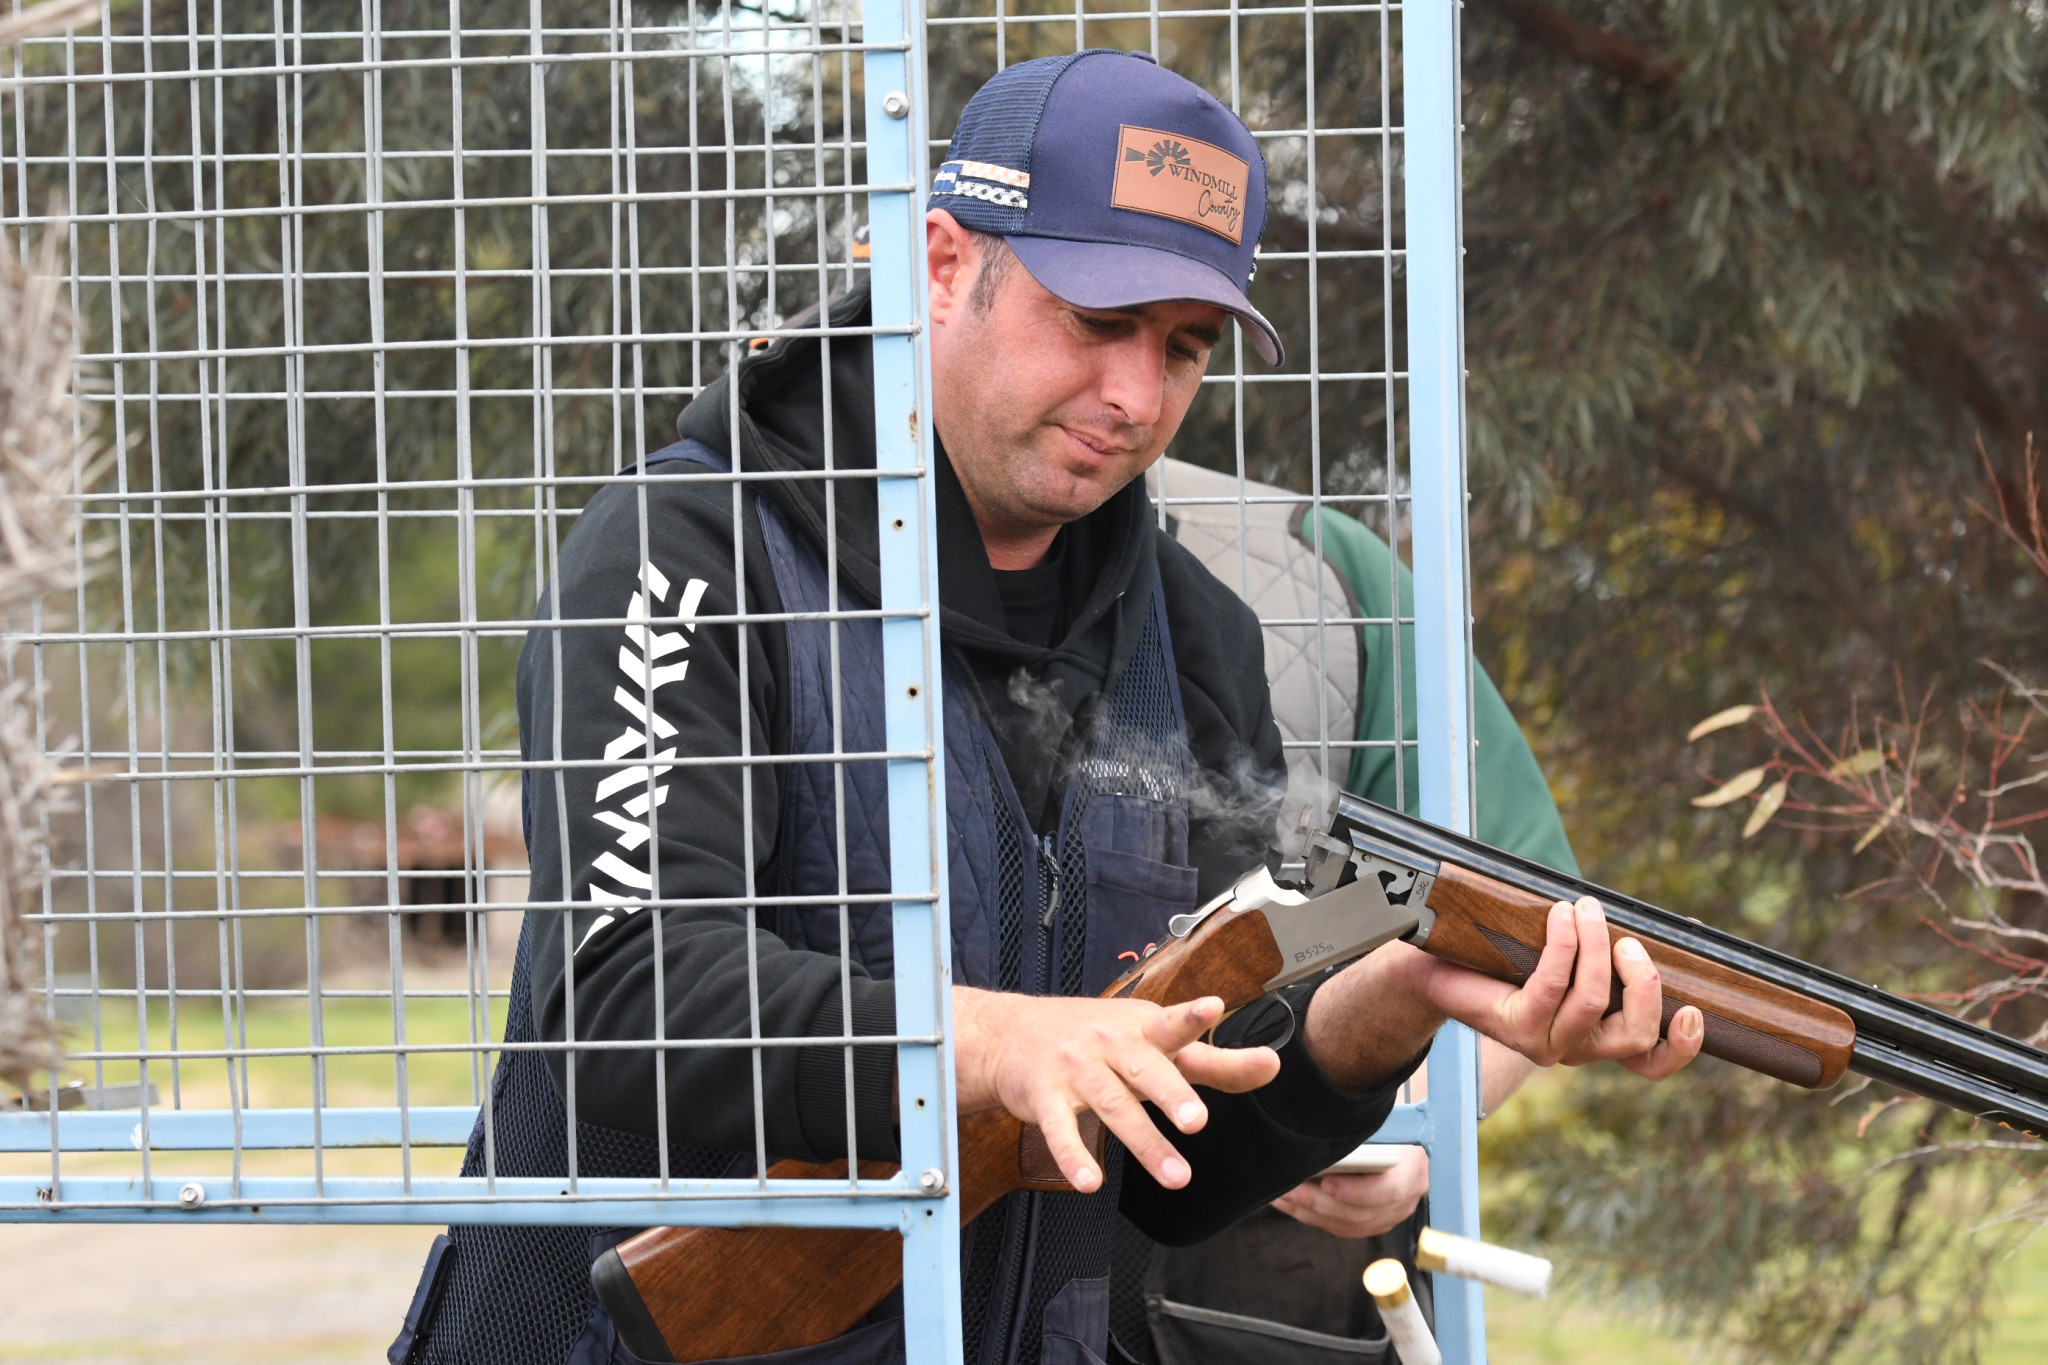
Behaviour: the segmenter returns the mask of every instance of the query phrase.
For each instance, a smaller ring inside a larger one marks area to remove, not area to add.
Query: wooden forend
[[[1664,998],[1663,1021],[1666,1027],[1678,1008],[1689,1003],[1701,1009],[1707,1026],[1703,1052],[1793,1084],[1815,1089],[1832,1086],[1848,1068],[1855,1038],[1854,1024],[1845,1013],[1781,987],[1748,976],[1643,934],[1636,934],[1659,969]],[[1438,917],[1424,946],[1430,953],[1507,981],[1525,981],[1539,958],[1553,901],[1446,862],[1427,900]],[[1619,1008],[1618,982],[1611,1003]]]

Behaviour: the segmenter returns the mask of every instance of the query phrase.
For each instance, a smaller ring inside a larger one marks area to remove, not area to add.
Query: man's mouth
[[[1137,447],[1108,437],[1085,432],[1066,426],[1060,426],[1060,430],[1075,444],[1081,447],[1095,458],[1104,461],[1111,461],[1129,457],[1137,453]]]

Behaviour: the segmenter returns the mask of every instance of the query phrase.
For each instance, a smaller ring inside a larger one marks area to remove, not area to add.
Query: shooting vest
[[[966,668],[948,653],[942,668],[953,970],[959,984],[1031,994],[1097,994],[1119,974],[1119,960],[1165,936],[1167,919],[1195,907],[1197,877],[1187,857],[1190,756],[1162,594],[1156,579],[1139,640],[1081,724],[1056,836],[1038,837],[1024,813]],[[591,1261],[632,1231],[549,1226],[458,1225],[437,1242],[390,1361],[399,1365],[611,1365],[632,1360],[588,1288]],[[1099,1365],[1108,1343],[1110,1257],[1122,1152],[1113,1142],[1103,1188],[1093,1195],[1012,1193],[963,1230],[963,1308],[967,1365]],[[490,1096],[498,1176],[564,1175],[567,1112],[539,1052],[501,1053]],[[839,895],[835,765],[787,766],[769,895]],[[831,626],[823,621],[787,623],[791,753],[833,752]],[[838,623],[842,753],[885,750],[880,622]],[[885,764],[844,763],[846,890],[884,893],[890,888]],[[818,549],[792,533],[771,497],[751,498],[786,612],[830,611],[830,583]],[[903,1359],[900,1299],[891,1298],[862,1326],[830,1343],[755,1359],[780,1365],[874,1365]],[[654,1140],[578,1122],[577,1171],[591,1177],[658,1175]],[[851,957],[879,980],[893,975],[892,919],[886,903],[847,906]],[[790,946],[837,954],[840,907],[777,907],[776,930]],[[752,1174],[752,1154],[670,1145],[669,1172],[685,1178]],[[534,1040],[528,970],[529,915],[516,956],[505,1040]],[[726,461],[692,441],[650,455],[647,465],[687,460],[724,473]],[[461,1167],[464,1176],[485,1174],[482,1116]]]

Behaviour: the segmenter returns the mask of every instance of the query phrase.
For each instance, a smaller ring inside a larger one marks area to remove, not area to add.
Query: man
[[[1283,489],[1164,458],[1147,474],[1148,491],[1165,506],[1166,530],[1265,617],[1267,670],[1276,724],[1289,749],[1290,788],[1304,803],[1332,785],[1321,776],[1324,761],[1347,790],[1387,806],[1416,809],[1419,755],[1391,744],[1398,732],[1411,746],[1416,735],[1415,673],[1399,661],[1414,656],[1413,626],[1402,626],[1397,653],[1394,620],[1413,617],[1413,578],[1384,541],[1350,515],[1295,499]],[[1424,1223],[1429,1167],[1421,1148],[1409,1148],[1387,1172],[1314,1178],[1205,1243],[1181,1249],[1156,1247],[1127,1223],[1119,1226],[1112,1320],[1117,1336],[1139,1359],[1173,1365],[1217,1359],[1301,1362],[1314,1358],[1309,1332],[1341,1358],[1357,1359],[1358,1342],[1384,1337],[1376,1309],[1360,1283],[1363,1267],[1385,1255],[1406,1261],[1426,1314],[1432,1306],[1429,1281],[1413,1273],[1417,1236]],[[1478,837],[1572,875],[1579,870],[1544,777],[1504,700],[1483,669],[1474,670]],[[1480,1059],[1483,1113],[1492,1113],[1512,1095],[1532,1069],[1526,1057],[1482,1039]],[[1426,1095],[1426,1070],[1411,1078],[1410,1099]]]
[[[1168,921],[1263,857],[1281,758],[1262,673],[1257,623],[1227,589],[1155,531],[1138,477],[1171,440],[1232,317],[1270,361],[1278,336],[1244,297],[1266,204],[1263,168],[1248,132],[1216,99],[1142,57],[1094,51],[1010,67],[970,102],[934,187],[926,228],[942,622],[957,1101],[962,1114],[1000,1106],[1038,1125],[1074,1194],[1016,1194],[973,1222],[963,1250],[968,1353],[979,1362],[1096,1361],[1108,1351],[1108,1246],[1118,1210],[1159,1241],[1196,1242],[1271,1200],[1375,1129],[1440,1021],[1455,1016],[1546,1061],[1616,1058],[1653,1077],[1676,1071],[1698,1048],[1685,1015],[1659,1043],[1657,975],[1638,945],[1611,944],[1594,903],[1555,908],[1543,960],[1519,991],[1400,946],[1290,991],[1300,1025],[1279,1049],[1278,1003],[1221,1018],[1214,998],[1172,1008],[1092,998]],[[735,613],[810,613],[876,601],[874,505],[858,483],[815,478],[822,469],[873,467],[871,382],[865,345],[804,339],[774,343],[691,403],[649,481],[603,489],[578,520],[542,609],[558,618],[628,622],[532,632],[518,672],[534,897],[578,908],[529,914],[513,985],[508,1041],[730,1038],[787,1037],[888,1036],[894,1029],[888,910],[874,901],[744,908],[746,898],[870,896],[887,891],[886,793],[880,765],[732,761],[883,749],[879,627],[872,620],[737,627]],[[771,1157],[811,1158],[894,1156],[892,1047],[852,1047],[832,1045],[684,1050],[507,1051],[492,1085],[496,1172],[561,1175],[568,1145],[564,1095],[574,1093],[576,1169],[584,1175],[653,1175],[664,1123],[673,1175],[751,1172],[757,1128]],[[622,1233],[457,1227],[429,1270],[393,1359],[557,1363],[629,1359],[586,1289],[590,1260]],[[777,1361],[865,1363],[901,1357],[900,1304],[887,1304],[843,1338]],[[1076,1132],[1079,1112],[1094,1111],[1121,1141],[1098,1166]],[[833,326],[864,325],[868,300],[857,290],[829,310]],[[734,485],[720,472],[790,475]],[[481,1126],[464,1168],[482,1170]],[[1603,1019],[1617,977],[1625,1007]]]

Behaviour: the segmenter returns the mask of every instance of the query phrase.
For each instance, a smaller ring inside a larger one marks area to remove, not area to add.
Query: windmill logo
[[[1162,138],[1146,151],[1127,147],[1124,154],[1127,160],[1143,160],[1153,178],[1159,176],[1170,164],[1179,167],[1187,167],[1193,164],[1188,149],[1179,142],[1171,138]]]

